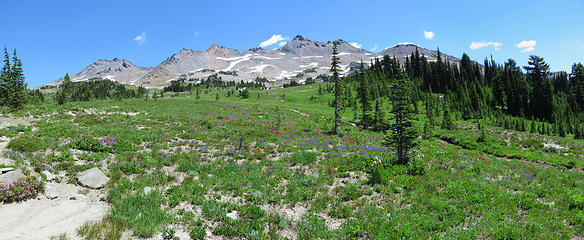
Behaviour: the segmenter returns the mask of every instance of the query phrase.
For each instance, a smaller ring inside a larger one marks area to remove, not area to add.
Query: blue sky
[[[438,47],[445,53],[458,57],[465,51],[474,60],[481,61],[491,55],[500,63],[511,57],[521,65],[525,65],[530,54],[542,56],[550,65],[552,70],[569,70],[574,62],[584,62],[584,0],[530,1],[493,0],[489,1],[360,1],[354,0],[324,1],[185,1],[177,0],[155,1],[32,1],[22,0],[2,2],[2,17],[4,26],[0,32],[0,44],[5,45],[11,50],[16,48],[24,66],[26,81],[30,87],[36,87],[61,77],[66,73],[77,73],[97,59],[125,58],[140,66],[155,66],[183,48],[204,50],[214,43],[239,50],[247,50],[276,35],[289,40],[298,34],[313,40],[324,41],[342,39],[360,44],[364,49],[379,51],[401,42],[412,42],[426,48],[434,49]],[[276,43],[266,48],[276,48]]]

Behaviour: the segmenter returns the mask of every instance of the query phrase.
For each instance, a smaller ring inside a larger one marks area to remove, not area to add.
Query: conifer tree
[[[528,64],[530,65],[523,68],[527,71],[526,75],[528,80],[532,85],[533,89],[533,93],[530,102],[531,115],[550,121],[552,120],[553,106],[552,86],[549,80],[549,65],[540,57],[533,55],[531,55]]]
[[[357,92],[362,108],[361,120],[361,124],[362,128],[366,128],[371,125],[371,118],[370,114],[371,108],[369,92],[369,85],[364,73],[365,69],[362,60],[360,64],[361,68],[361,72],[359,74],[359,87],[357,88]]]
[[[334,127],[332,133],[334,134],[338,134],[339,117],[339,107],[340,79],[340,73],[339,75],[340,69],[339,65],[340,63],[340,59],[338,56],[338,49],[337,44],[335,41],[333,44],[331,68],[330,70],[332,73],[332,78],[334,82],[334,109],[335,107],[334,116]]]
[[[451,130],[455,128],[454,127],[450,114],[450,112],[447,106],[444,109],[443,115],[442,126],[443,129]]]
[[[385,131],[387,127],[386,124],[387,126],[385,119],[385,114],[382,108],[382,101],[378,99],[379,100],[376,100],[374,117],[373,121],[374,127],[376,131]]]
[[[409,97],[411,90],[405,74],[404,72],[397,74],[397,75],[392,88],[390,99],[392,103],[392,111],[394,118],[394,122],[390,127],[390,132],[385,136],[383,145],[394,149],[397,155],[397,164],[407,164],[410,160],[411,156],[411,152],[416,145],[417,132],[416,131],[413,123],[414,111]]]
[[[217,92],[215,96],[215,100],[218,101],[219,101],[219,93]]]

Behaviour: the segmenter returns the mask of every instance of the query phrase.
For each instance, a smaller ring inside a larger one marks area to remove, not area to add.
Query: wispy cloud
[[[376,44],[377,45],[373,45],[375,46],[371,49],[369,50],[374,51],[378,49],[378,45]]]
[[[283,35],[275,35],[275,34],[267,40],[260,43],[259,47],[265,48],[266,47],[277,43],[284,40],[286,40],[289,38],[285,38],[281,36]]]
[[[435,35],[434,32],[426,31],[422,31],[424,32],[424,36],[425,38],[431,40],[429,39],[433,39],[434,35]]]
[[[362,45],[356,42],[352,42],[349,44],[353,46],[353,47],[361,49],[362,47]]]
[[[142,32],[142,34],[135,37],[134,40],[137,41],[138,44],[142,44],[146,43],[146,35],[148,35],[144,32]]]
[[[194,33],[195,36],[199,36],[200,34],[201,33],[197,31],[195,32]]]
[[[470,46],[470,49],[473,50],[479,49],[484,47],[493,46],[497,52],[500,48],[503,44],[499,42],[472,42]]]
[[[514,45],[514,46],[523,50],[520,51],[525,52],[530,52],[535,50],[534,48],[536,45],[537,44],[535,40],[524,40],[526,41],[522,41]]]

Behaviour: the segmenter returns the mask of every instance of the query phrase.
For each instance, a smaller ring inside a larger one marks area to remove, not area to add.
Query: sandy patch
[[[0,239],[48,239],[52,236],[57,236],[65,232],[72,239],[81,239],[77,234],[77,229],[88,221],[97,221],[103,218],[109,210],[109,206],[104,202],[99,201],[102,192],[90,190],[82,200],[69,200],[70,195],[77,193],[84,188],[70,184],[58,183],[54,183],[47,186],[47,192],[54,192],[58,194],[58,198],[51,200],[47,199],[44,195],[40,195],[39,199],[34,199],[19,203],[0,205],[0,226],[2,226],[2,234],[0,234]]]

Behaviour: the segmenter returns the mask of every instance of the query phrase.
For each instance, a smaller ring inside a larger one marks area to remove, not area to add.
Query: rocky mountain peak
[[[220,46],[219,45],[214,43],[214,44],[211,45],[207,50],[207,52],[220,49],[224,47]]]
[[[293,39],[292,41],[304,41],[309,40],[300,35],[296,35]]]

